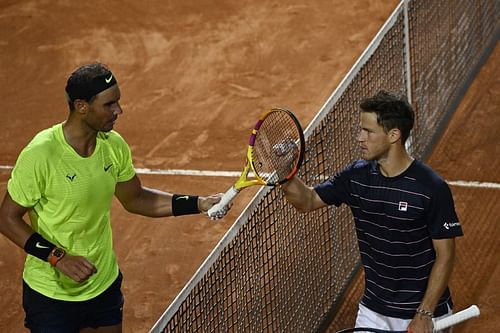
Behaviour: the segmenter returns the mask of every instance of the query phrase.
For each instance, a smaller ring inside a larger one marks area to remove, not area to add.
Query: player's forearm
[[[190,195],[176,194],[172,194],[158,190],[143,187],[136,199],[130,201],[126,207],[129,212],[150,217],[164,217],[186,215],[196,214],[207,211],[214,203],[220,201],[218,196],[201,197]]]
[[[21,248],[23,248],[27,240],[34,231],[22,218],[17,218],[1,216],[0,221],[0,233],[2,234],[14,243]]]
[[[23,248],[27,240],[34,232],[30,225],[25,222],[23,217],[27,210],[15,203],[7,192],[0,208],[0,233],[7,237],[10,240],[20,247]]]
[[[131,200],[125,208],[132,213],[150,217],[165,217],[173,215],[172,210],[172,194],[161,191],[144,187],[143,188],[138,196],[133,200]]]
[[[292,178],[292,179],[281,186],[284,192],[286,199],[298,210],[302,212],[307,212],[312,210],[316,208],[314,204],[314,199],[316,194],[314,190],[297,177]]]
[[[423,299],[419,308],[429,311],[434,312],[440,297],[443,295],[449,282],[453,269],[455,254],[455,244],[453,239],[440,240],[443,244],[436,252],[436,260],[431,271],[427,288]]]

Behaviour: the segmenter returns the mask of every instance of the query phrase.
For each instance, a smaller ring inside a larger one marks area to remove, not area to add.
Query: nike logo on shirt
[[[106,172],[111,168],[113,164],[108,165],[110,166],[104,166],[104,171]]]

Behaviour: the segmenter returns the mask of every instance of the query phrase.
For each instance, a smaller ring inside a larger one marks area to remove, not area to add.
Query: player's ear
[[[388,134],[391,143],[394,143],[401,139],[401,132],[398,128],[394,128],[390,130]]]
[[[77,99],[72,103],[74,103],[75,109],[78,113],[85,114],[88,112],[89,105],[87,101],[81,99]]]

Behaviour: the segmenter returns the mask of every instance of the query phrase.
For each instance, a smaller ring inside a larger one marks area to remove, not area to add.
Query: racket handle
[[[228,204],[234,199],[239,192],[240,190],[237,189],[233,186],[223,195],[220,201],[209,209],[207,213],[210,218],[214,219],[222,217],[227,209]]]
[[[479,316],[480,312],[479,308],[475,305],[473,305],[468,308],[451,315],[442,319],[434,321],[434,330],[435,332],[449,327],[457,324],[461,322],[477,316]]]

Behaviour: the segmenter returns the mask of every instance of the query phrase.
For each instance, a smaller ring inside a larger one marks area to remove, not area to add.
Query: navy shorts
[[[32,289],[23,281],[23,306],[25,313],[25,326],[30,329],[32,333],[78,333],[80,329],[87,328],[93,328],[118,325],[122,323],[124,298],[121,290],[122,276],[121,271],[117,278],[109,288],[99,295],[92,299],[85,301],[68,301],[56,300],[45,296]]]

